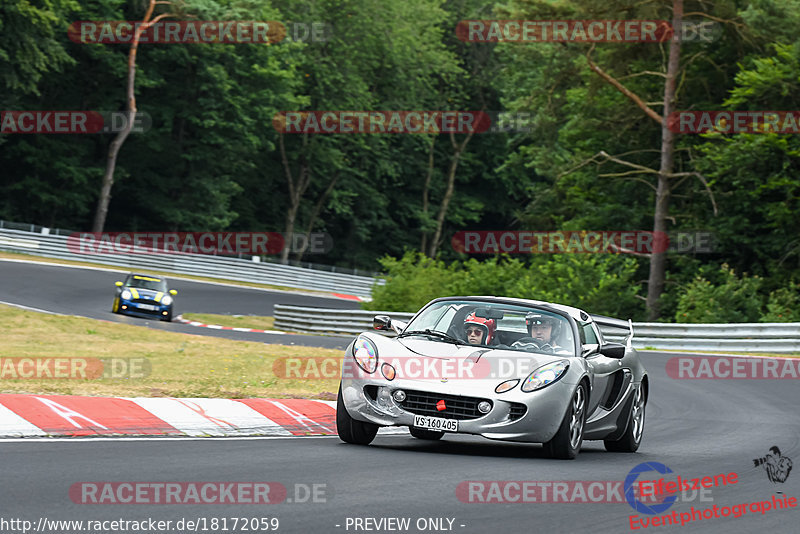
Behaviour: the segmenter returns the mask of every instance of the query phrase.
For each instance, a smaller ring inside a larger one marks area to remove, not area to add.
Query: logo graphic
[[[661,514],[670,508],[677,499],[676,495],[669,496],[660,503],[649,505],[637,499],[635,492],[636,481],[641,473],[655,471],[661,474],[673,473],[673,471],[664,464],[657,462],[644,462],[634,467],[628,474],[624,482],[624,491],[625,497],[630,506],[640,513],[652,515]]]
[[[774,483],[784,483],[788,477],[792,468],[792,461],[788,457],[782,456],[780,450],[777,446],[772,446],[765,457],[757,458],[753,460],[755,467],[763,465],[767,473],[769,480]]]
[[[436,407],[438,411],[442,411],[446,410],[445,400],[440,400],[436,403]]]

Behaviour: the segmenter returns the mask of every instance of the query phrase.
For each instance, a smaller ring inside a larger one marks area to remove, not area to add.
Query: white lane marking
[[[7,436],[45,436],[48,434],[42,430],[17,414],[0,403],[0,435]]]
[[[228,399],[212,399],[206,398],[186,399],[164,398],[128,398],[155,416],[177,429],[191,436],[222,436],[256,434],[279,435],[291,435],[289,431],[245,404]]]
[[[0,438],[0,443],[28,443],[32,442],[63,443],[82,443],[122,441],[129,441],[133,442],[144,441],[177,442],[194,441],[260,440],[283,439],[304,439],[327,438],[339,438],[335,435],[310,435],[306,436],[292,435],[285,436],[230,436],[208,437],[185,436],[163,437],[158,436],[148,437],[134,437],[130,436],[124,437],[100,437],[88,436],[72,437],[58,436],[50,437],[8,438]]]
[[[27,306],[9,302],[4,301],[0,301],[0,304],[2,304],[27,310],[42,313],[56,315],[61,316],[65,315],[59,313],[41,309]]]
[[[50,437],[0,437],[0,443],[44,442],[51,443],[82,443],[122,441],[136,442],[141,441],[178,442],[191,441],[266,440],[277,439],[303,439],[338,438],[338,435],[287,435],[273,436],[269,435],[263,436],[173,436],[169,437],[157,436],[121,436],[117,437],[97,436],[65,436],[59,435]],[[378,435],[393,435],[408,434],[408,430],[403,427],[385,427],[379,429]],[[41,435],[47,435],[38,429]]]

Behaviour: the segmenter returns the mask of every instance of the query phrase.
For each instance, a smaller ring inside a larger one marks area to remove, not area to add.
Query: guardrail
[[[800,323],[751,323],[729,324],[673,324],[644,322],[634,324],[634,334],[633,346],[638,349],[648,348],[691,351],[721,351],[783,353],[800,352]],[[372,320],[375,315],[387,315],[405,322],[415,314],[408,313],[377,311],[340,310],[282,305],[275,305],[275,328],[299,332],[338,334],[351,336],[372,328]],[[627,334],[619,329],[602,327],[601,331],[608,340],[619,341]]]
[[[67,247],[67,235],[52,235],[48,228],[42,228],[40,233],[0,228],[0,250],[19,252],[47,257],[122,267],[131,270],[155,270],[169,273],[194,275],[218,279],[277,285],[294,288],[336,292],[369,298],[376,279],[372,277],[329,272],[288,265],[269,263],[229,257],[182,253],[117,254],[72,253]]]

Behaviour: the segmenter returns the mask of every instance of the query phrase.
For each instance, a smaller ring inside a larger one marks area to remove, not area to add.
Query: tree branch
[[[663,121],[662,117],[645,103],[641,98],[631,91],[610,75],[605,72],[591,60],[591,54],[594,49],[594,43],[590,48],[586,55],[587,61],[591,70],[595,72],[607,82],[619,90],[624,95],[636,104],[640,108],[651,118],[661,126]]]

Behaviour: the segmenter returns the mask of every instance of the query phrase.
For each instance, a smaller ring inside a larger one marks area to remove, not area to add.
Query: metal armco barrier
[[[669,350],[694,351],[724,351],[747,352],[784,353],[800,352],[800,323],[752,323],[730,324],[672,324],[648,323],[634,323],[634,347],[638,349],[651,348]],[[372,329],[372,320],[375,315],[388,315],[394,319],[406,322],[415,314],[397,312],[340,310],[280,305],[275,305],[275,328],[281,330],[348,335],[356,335],[361,332]],[[609,341],[619,341],[627,334],[622,330],[604,327],[600,329]]]
[[[345,335],[356,335],[366,330],[371,330],[373,317],[377,315],[388,315],[397,320],[406,322],[413,317],[413,313],[350,310],[344,310],[293,306],[274,304],[275,321],[274,327],[279,330],[285,330],[299,332],[336,334]]]
[[[48,229],[42,229],[43,234],[20,230],[0,229],[0,250],[18,252],[46,257],[116,266],[132,270],[156,270],[169,273],[184,274],[227,280],[277,285],[302,289],[328,291],[368,298],[377,279],[371,277],[329,272],[286,265],[252,261],[244,259],[196,254],[159,253],[145,254],[77,254],[67,249],[67,235],[51,235]]]

